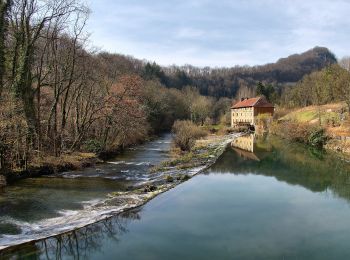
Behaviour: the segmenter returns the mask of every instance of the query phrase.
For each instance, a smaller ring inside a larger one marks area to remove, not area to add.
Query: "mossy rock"
[[[185,181],[190,179],[191,177],[189,175],[185,174],[179,174],[176,176],[176,180],[181,181]]]
[[[186,174],[184,174],[181,179],[182,181],[186,181],[192,178],[188,175]]]
[[[174,181],[174,178],[172,176],[168,175],[166,175],[165,178],[166,182],[170,182],[170,183]]]
[[[158,189],[157,188],[157,187],[153,185],[146,185],[143,190],[145,192],[152,192]]]

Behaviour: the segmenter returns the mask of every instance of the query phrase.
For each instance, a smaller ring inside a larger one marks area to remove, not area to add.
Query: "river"
[[[127,207],[126,203],[115,203],[111,205],[107,203],[109,193],[127,190],[131,187],[139,186],[145,183],[151,182],[153,178],[158,178],[157,174],[150,174],[149,169],[167,158],[171,140],[171,134],[166,134],[153,141],[128,149],[122,154],[111,160],[107,163],[101,164],[93,168],[87,168],[80,171],[65,172],[55,175],[25,179],[7,187],[0,191],[0,248],[61,233],[99,220],[119,212],[122,207]]]
[[[349,259],[350,253],[348,242],[350,238],[350,168],[348,163],[333,154],[320,151],[298,144],[290,144],[275,138],[244,136],[233,142],[215,164],[202,173],[169,191],[160,195],[143,206],[66,234],[13,248],[2,252],[2,258],[45,259],[196,259]],[[101,190],[88,192],[99,194],[116,188],[105,184]],[[33,216],[35,209],[30,209]]]

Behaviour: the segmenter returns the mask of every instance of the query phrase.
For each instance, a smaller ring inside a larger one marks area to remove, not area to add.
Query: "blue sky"
[[[350,54],[350,1],[342,0],[209,0],[88,0],[92,12],[88,24],[88,30],[91,34],[90,39],[91,43],[100,49],[115,53],[120,53],[156,62],[162,65],[168,65],[175,64],[179,65],[190,64],[198,66],[217,66],[252,65],[263,64],[276,61],[278,58],[305,51],[316,46],[322,46],[327,47],[339,58]]]

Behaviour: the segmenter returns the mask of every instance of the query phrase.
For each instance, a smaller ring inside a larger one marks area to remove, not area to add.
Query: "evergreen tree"
[[[256,92],[256,93],[258,96],[265,95],[265,87],[262,82],[259,81],[257,85]]]
[[[152,64],[148,62],[145,66],[143,70],[142,75],[143,79],[148,80],[158,80],[163,84],[165,84],[166,80],[166,78],[165,74],[159,65],[157,65],[154,61]]]

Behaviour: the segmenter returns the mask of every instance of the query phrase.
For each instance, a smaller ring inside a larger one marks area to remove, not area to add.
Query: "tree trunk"
[[[29,131],[30,138],[33,139],[36,133],[37,129],[36,122],[37,124],[36,115],[36,111],[34,101],[35,94],[32,88],[32,82],[31,65],[33,54],[32,56],[33,51],[31,47],[27,46],[26,46],[25,42],[22,46],[21,55],[19,59],[19,64],[18,69],[16,75],[16,80],[14,84],[14,87],[17,97],[21,98],[23,105],[24,112]]]
[[[3,80],[5,73],[5,41],[6,37],[7,21],[7,15],[10,8],[11,2],[8,0],[0,0],[0,99],[1,97],[4,86],[3,88]]]

